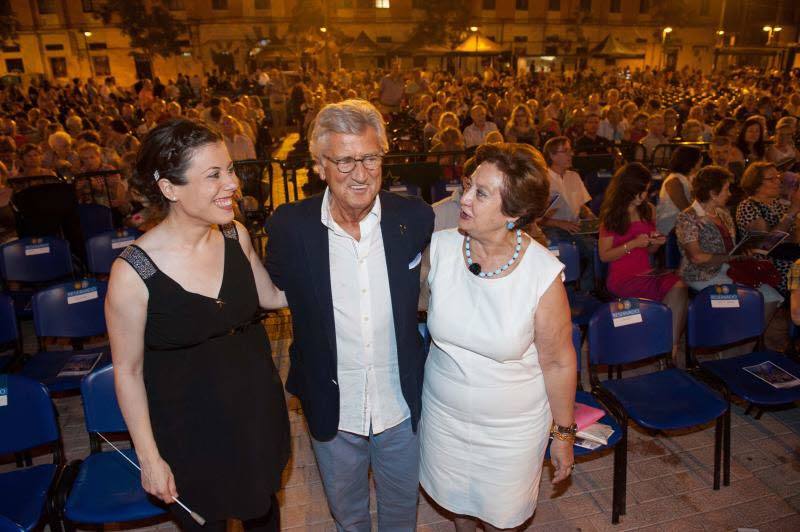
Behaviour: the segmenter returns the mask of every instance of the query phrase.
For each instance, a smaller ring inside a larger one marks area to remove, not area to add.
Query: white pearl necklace
[[[518,258],[521,250],[522,240],[522,233],[521,229],[516,229],[516,244],[514,254],[508,262],[492,272],[482,272],[479,263],[473,263],[471,256],[470,236],[466,236],[465,243],[465,252],[468,269],[474,274],[484,278],[488,278],[496,276],[507,270]]]

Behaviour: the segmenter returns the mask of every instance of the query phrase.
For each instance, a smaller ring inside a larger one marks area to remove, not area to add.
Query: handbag
[[[739,260],[731,261],[727,274],[734,282],[755,288],[757,288],[763,284],[767,284],[775,288],[779,286],[782,280],[781,274],[769,260],[754,258],[747,258]]]

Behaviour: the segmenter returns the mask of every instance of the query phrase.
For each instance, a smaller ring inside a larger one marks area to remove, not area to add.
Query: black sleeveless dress
[[[290,454],[289,423],[282,383],[271,357],[270,345],[265,329],[258,319],[259,303],[251,267],[239,244],[235,224],[222,226],[225,253],[223,280],[219,295],[216,299],[189,292],[161,271],[142,249],[130,245],[119,257],[132,265],[144,281],[149,292],[143,372],[153,433],[161,456],[171,467],[181,501],[209,521],[233,517],[247,520],[263,516],[269,511],[271,495],[280,489],[281,475]]]

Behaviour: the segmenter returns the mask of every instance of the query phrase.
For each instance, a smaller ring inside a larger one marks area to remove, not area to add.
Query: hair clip
[[[160,175],[158,170],[156,168],[153,173],[153,177],[156,182],[160,179]]]

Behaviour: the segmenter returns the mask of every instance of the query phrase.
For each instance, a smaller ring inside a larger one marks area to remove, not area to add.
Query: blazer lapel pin
[[[406,225],[402,224],[400,224],[399,227],[401,235],[404,235],[406,231]]]

